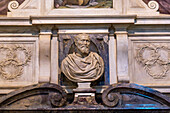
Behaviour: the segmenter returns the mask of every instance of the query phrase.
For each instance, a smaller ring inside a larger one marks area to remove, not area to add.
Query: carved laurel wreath
[[[26,66],[31,59],[31,52],[22,45],[17,45],[9,46],[1,45],[0,48],[0,53],[2,54],[3,52],[6,53],[5,56],[5,58],[0,59],[0,73],[1,77],[2,77],[7,80],[12,80],[22,75],[23,74],[23,70],[24,66]],[[23,52],[24,54],[23,56],[19,56],[19,57],[23,57],[24,60],[22,62],[17,56],[17,51]],[[12,73],[10,70],[12,70],[13,69]]]
[[[144,68],[149,75],[155,79],[160,79],[164,78],[167,74],[170,68],[169,65],[170,67],[170,47],[163,45],[147,44],[145,44],[141,46],[138,46],[138,48],[136,52],[136,58],[137,62],[143,65],[144,67]],[[159,52],[160,50],[164,50],[168,55],[168,59],[163,59],[160,53]],[[160,73],[154,73],[152,69],[153,68],[156,66],[160,66],[159,67],[161,71]],[[150,56],[152,57],[149,58],[145,58],[143,57],[144,53],[146,50],[150,52]]]

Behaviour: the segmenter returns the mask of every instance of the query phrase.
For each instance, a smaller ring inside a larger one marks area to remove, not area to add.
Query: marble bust
[[[104,62],[102,58],[96,53],[95,52],[91,52],[89,51],[90,43],[90,39],[88,34],[80,34],[74,37],[75,46],[76,46],[75,50],[76,51],[71,54],[70,54],[62,61],[61,66],[61,70],[68,79],[74,82],[82,83],[83,82],[91,82],[96,80],[100,78],[102,75],[104,71]]]

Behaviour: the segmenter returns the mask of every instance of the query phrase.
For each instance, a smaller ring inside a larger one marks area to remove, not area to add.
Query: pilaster
[[[51,73],[50,74],[51,68],[50,70],[51,66],[51,45],[50,47],[51,43],[51,40],[52,30],[51,30],[53,26],[43,25],[41,26],[40,27],[39,42],[39,47],[40,47],[39,51],[39,55],[40,69],[39,82],[48,82],[50,81],[50,77]]]
[[[126,24],[124,25],[114,25],[115,29],[115,32],[117,44],[117,71],[118,81],[121,82],[127,82],[129,81],[128,68],[128,38],[127,27],[130,25],[126,25]]]
[[[59,36],[57,34],[53,35],[51,42],[51,76],[50,83],[60,84],[57,82],[59,82],[58,78],[59,79],[58,75],[59,73],[59,60],[58,62],[59,56],[59,41],[58,43],[59,38],[58,40]]]
[[[110,84],[118,83],[117,82],[117,76],[116,61],[116,40],[114,34],[113,28],[110,28],[109,41],[109,70],[110,80]]]

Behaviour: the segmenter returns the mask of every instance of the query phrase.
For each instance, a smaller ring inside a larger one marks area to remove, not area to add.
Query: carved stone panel
[[[151,83],[154,87],[154,85],[159,86],[166,86],[170,84],[170,41],[168,40],[162,40],[164,39],[158,40],[153,38],[144,40],[145,41],[140,41],[140,37],[139,39],[135,39],[131,38],[130,41],[130,50],[131,50],[129,55],[130,59],[130,70],[131,82],[136,82],[134,83],[149,85],[150,87]]]
[[[2,37],[1,39],[0,37],[0,87],[19,87],[28,85],[38,83],[38,76],[36,68],[38,69],[37,62],[37,54],[36,50],[37,50],[36,38],[31,38],[28,40],[24,40],[24,36],[22,40],[16,37],[14,38],[6,38],[5,42]],[[11,39],[13,40],[10,40]]]
[[[101,85],[108,84],[109,82],[109,63],[108,58],[109,60],[108,47],[108,36],[105,34],[89,34],[91,42],[90,45],[90,51],[98,53],[102,58],[104,61],[104,66],[105,70],[104,73],[98,80],[93,83],[93,85]],[[75,50],[75,46],[73,38],[78,34],[60,34],[59,37],[59,66],[61,66],[61,63],[64,58],[69,54],[73,53]],[[59,81],[61,85],[68,86],[75,86],[77,85],[73,82],[72,82],[65,77],[63,73],[60,73],[59,76]]]

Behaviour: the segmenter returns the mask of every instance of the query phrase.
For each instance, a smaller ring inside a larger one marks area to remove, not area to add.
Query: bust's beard
[[[82,47],[78,48],[79,51],[84,54],[89,54],[89,47]]]

